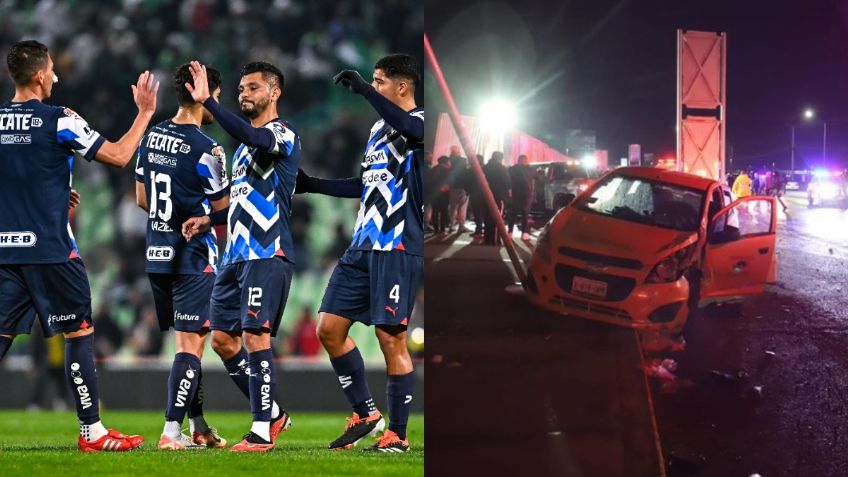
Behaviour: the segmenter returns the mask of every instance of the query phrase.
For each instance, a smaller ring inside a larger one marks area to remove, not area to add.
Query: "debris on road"
[[[437,354],[433,356],[431,361],[432,363],[437,365],[442,363],[444,359],[442,355]]]
[[[644,363],[644,371],[648,377],[653,377],[665,381],[677,381],[677,376],[673,373],[677,368],[677,362],[671,359],[652,359]]]
[[[755,393],[757,397],[762,397],[762,393],[764,386],[760,385],[755,385],[757,386],[753,386],[752,388]]]
[[[776,352],[772,350],[767,350],[766,349],[765,354],[771,357],[775,357],[776,356]]]
[[[716,378],[721,381],[731,383],[737,381],[737,377],[732,374],[724,372],[717,370],[711,370],[710,372],[712,376]]]

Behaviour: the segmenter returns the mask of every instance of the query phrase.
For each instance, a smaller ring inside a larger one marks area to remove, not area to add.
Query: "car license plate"
[[[572,284],[572,292],[580,293],[605,298],[607,294],[607,283],[600,281],[592,280],[577,276],[574,276]]]

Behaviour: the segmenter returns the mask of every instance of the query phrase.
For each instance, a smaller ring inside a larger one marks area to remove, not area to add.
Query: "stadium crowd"
[[[296,1],[292,0],[133,0],[98,2],[42,0],[35,2],[8,0],[0,2],[0,49],[6,52],[11,44],[23,38],[37,39],[50,47],[59,81],[48,103],[72,107],[105,137],[115,140],[132,121],[135,111],[129,86],[141,71],[149,68],[160,80],[159,105],[151,125],[172,116],[177,106],[170,82],[176,66],[196,58],[221,70],[223,78],[221,104],[235,111],[240,67],[250,60],[266,60],[280,67],[285,76],[280,113],[297,128],[303,140],[303,168],[311,175],[325,177],[349,177],[359,174],[361,148],[376,117],[368,106],[332,84],[331,77],[339,70],[353,67],[369,78],[376,59],[390,52],[405,52],[422,59],[423,3],[413,0]],[[135,203],[133,169],[112,169],[77,161],[72,186],[82,194],[82,204],[72,217],[75,236],[91,282],[98,357],[155,357],[174,354],[170,334],[159,333],[149,283],[144,272],[144,243],[146,215]],[[276,356],[308,356],[322,353],[314,332],[317,309],[332,268],[349,243],[359,202],[309,194],[295,197],[291,224],[297,259],[296,270],[280,333],[274,343]],[[381,358],[380,351],[370,330],[355,326],[352,332],[366,358]],[[223,145],[230,159],[237,145],[218,125],[211,125],[206,132]],[[15,88],[5,71],[0,77],[0,92],[9,99]],[[423,327],[423,290],[410,328]],[[12,354],[26,354],[32,344],[21,338],[12,349]],[[223,244],[225,229],[218,230],[219,244]]]

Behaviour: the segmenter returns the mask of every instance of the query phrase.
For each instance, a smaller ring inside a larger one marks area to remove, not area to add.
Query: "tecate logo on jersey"
[[[367,186],[381,184],[388,182],[395,177],[389,172],[385,169],[378,169],[365,172],[362,177],[362,181],[363,185]]]
[[[147,248],[147,260],[152,261],[171,261],[174,257],[174,251],[173,247],[167,246],[151,246]]]
[[[0,114],[0,131],[11,130],[28,130],[32,127],[37,127],[41,126],[41,119],[37,118],[33,119],[31,114],[9,113],[11,114]],[[35,122],[37,120],[37,125]]]
[[[190,151],[190,148],[186,145],[186,150],[183,150],[183,140],[167,135],[151,132],[148,135],[148,139],[146,143],[146,147],[175,154],[179,152],[185,153]]]
[[[32,232],[27,231],[25,232],[0,232],[0,248],[17,247],[34,247],[37,241],[37,236]]]
[[[4,134],[0,136],[0,144],[6,144],[4,145],[13,144],[31,144],[32,142],[30,134]]]

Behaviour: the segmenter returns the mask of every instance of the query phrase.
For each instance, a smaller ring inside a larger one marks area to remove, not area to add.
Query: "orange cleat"
[[[271,442],[275,443],[280,433],[288,430],[291,425],[291,418],[285,410],[281,410],[280,414],[277,419],[271,421],[270,426],[270,432]]]
[[[273,450],[274,446],[274,442],[269,442],[252,432],[250,432],[245,435],[242,441],[233,446],[230,450],[234,452],[265,452]]]
[[[377,442],[374,446],[364,449],[365,451],[374,452],[397,453],[403,453],[408,452],[410,446],[408,440],[401,440],[397,434],[390,430],[386,430],[382,437],[376,438]]]

